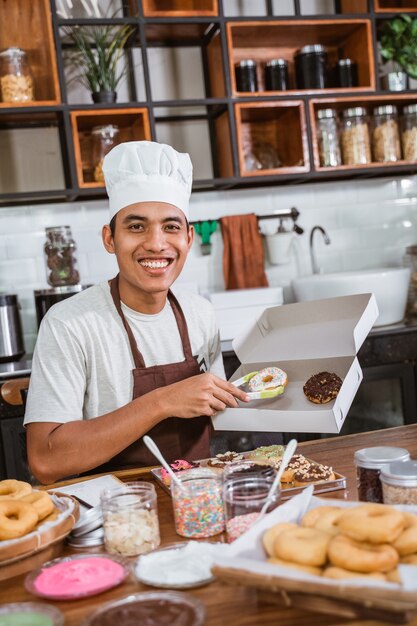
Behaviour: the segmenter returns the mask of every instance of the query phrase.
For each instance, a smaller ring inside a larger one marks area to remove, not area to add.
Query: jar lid
[[[73,528],[71,532],[72,536],[77,537],[84,535],[102,526],[103,520],[102,511],[100,506],[96,506],[82,513],[79,519]]]
[[[367,111],[366,108],[362,107],[353,107],[345,110],[344,109],[343,116],[344,118],[365,116],[367,115]]]
[[[337,65],[340,66],[350,66],[354,64],[354,62],[352,59],[348,58],[342,58],[337,61]]]
[[[23,50],[17,47],[12,47],[5,49],[0,52],[0,57],[16,57],[21,58],[25,56],[26,52]]]
[[[235,64],[237,65],[235,66],[242,67],[255,67],[256,65],[256,61],[252,59],[244,59]]]
[[[382,469],[380,474],[381,480],[390,484],[406,487],[417,487],[417,460],[405,460],[407,461],[392,463]]]
[[[72,547],[76,548],[80,548],[93,547],[101,545],[104,543],[104,531],[103,527],[101,527],[81,536],[74,536],[70,534],[67,539],[67,544]]]
[[[273,59],[269,61],[265,64],[267,68],[268,67],[287,67],[288,63],[285,59],[281,58],[276,58],[278,59]]]
[[[306,45],[299,49],[296,54],[298,55],[307,54],[318,54],[327,53],[327,48],[324,46],[320,44],[312,44],[310,45]]]
[[[407,449],[387,446],[382,446],[378,447],[371,447],[358,450],[354,452],[354,459],[356,464],[361,467],[371,469],[379,469],[382,465],[386,465],[395,461],[408,461],[410,457],[410,453],[406,450]]]
[[[373,114],[376,115],[386,115],[397,114],[397,107],[394,105],[388,104],[390,105],[385,105],[379,106],[373,109]]]
[[[323,109],[318,111],[317,116],[318,119],[326,119],[333,118],[337,116],[337,113],[335,109],[327,108],[328,109]]]
[[[417,112],[417,104],[411,104],[403,107],[403,114],[416,114]]]

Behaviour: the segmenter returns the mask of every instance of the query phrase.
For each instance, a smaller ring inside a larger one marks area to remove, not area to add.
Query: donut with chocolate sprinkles
[[[336,373],[321,372],[314,375],[309,378],[303,387],[304,394],[305,394],[309,401],[318,404],[322,404],[327,403],[336,398],[342,385],[342,380]]]

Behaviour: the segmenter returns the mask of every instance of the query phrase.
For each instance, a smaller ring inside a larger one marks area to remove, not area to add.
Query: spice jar
[[[339,130],[336,110],[328,108],[330,109],[323,109],[318,111],[317,116],[317,133],[320,161],[320,166],[325,167],[338,166],[342,164],[339,137]]]
[[[405,264],[409,267],[411,272],[410,277],[410,281],[408,290],[407,309],[407,315],[417,315],[417,245],[413,245],[406,248]]]
[[[417,103],[403,107],[403,114],[401,122],[401,133],[403,156],[404,160],[409,161],[417,161]]]
[[[222,477],[209,470],[200,469],[200,472],[178,476],[179,484],[173,480],[171,484],[171,491],[176,532],[183,537],[209,537],[224,531],[224,517],[222,497]]]
[[[265,66],[265,90],[270,91],[280,91],[287,90],[289,85],[288,72],[288,64],[286,60],[281,58],[277,58],[267,62]]]
[[[158,547],[160,543],[159,521],[157,511],[157,498],[154,484],[147,482],[129,482],[113,489],[107,489],[102,492],[101,499],[105,545],[107,552],[127,556],[134,556],[146,553]]]
[[[256,70],[256,62],[251,59],[244,59],[237,63],[235,66],[236,90],[239,92],[254,92],[258,91],[257,75]]]
[[[354,107],[348,109],[343,112],[343,128],[341,134],[341,143],[343,164],[350,165],[366,164],[371,162],[371,153],[369,131],[366,108],[360,107]]]
[[[92,156],[94,172],[93,171],[94,181],[104,183],[104,176],[102,168],[104,157],[118,142],[117,137],[119,133],[119,128],[115,125],[108,124],[110,125],[95,126],[92,130]]]
[[[27,60],[26,52],[16,47],[12,47],[0,52],[0,89],[2,101],[14,103],[21,102],[28,102],[34,100],[33,87],[33,82]]]
[[[53,287],[58,287],[78,284],[80,281],[80,275],[77,268],[77,260],[75,256],[76,245],[72,237],[70,226],[59,226],[45,228],[46,237],[46,241],[44,245],[44,251],[46,256],[47,274],[47,282]]]
[[[338,59],[335,69],[335,82],[337,87],[345,88],[349,88],[354,87],[358,85],[357,68],[357,64],[349,58]]]
[[[373,447],[357,450],[354,455],[354,459],[357,473],[357,481],[358,497],[360,501],[383,503],[382,488],[380,478],[380,470],[392,462],[398,462],[408,461],[410,457],[409,452],[403,448],[384,446],[379,447]]]
[[[381,471],[380,479],[381,479],[383,494],[383,500],[384,504],[398,504],[417,505],[417,460],[409,460],[404,462],[391,463]]]
[[[398,122],[397,107],[393,105],[385,105],[374,108],[373,114],[372,149],[374,161],[381,162],[394,162],[401,159],[401,149]]]
[[[317,44],[307,45],[298,50],[294,58],[296,76],[297,88],[302,89],[319,89],[327,87],[327,50],[323,45]]]

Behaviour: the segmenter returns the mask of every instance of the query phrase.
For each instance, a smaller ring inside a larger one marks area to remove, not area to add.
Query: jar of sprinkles
[[[390,464],[381,470],[381,479],[383,495],[383,502],[390,505],[395,504],[417,505],[417,460],[409,460],[404,462],[398,462]]]
[[[199,472],[178,476],[180,484],[172,481],[171,488],[176,533],[184,537],[209,537],[222,532],[225,527],[222,496],[222,480],[221,476],[203,470]]]
[[[360,501],[383,503],[382,487],[380,479],[380,473],[382,469],[391,463],[408,461],[411,457],[407,449],[387,446],[380,446],[361,449],[356,451],[354,455],[355,464],[357,469],[357,481],[358,497]]]

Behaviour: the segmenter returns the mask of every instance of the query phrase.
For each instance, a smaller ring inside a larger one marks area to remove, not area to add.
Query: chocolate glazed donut
[[[309,401],[319,404],[328,403],[336,397],[342,385],[342,381],[338,375],[334,373],[325,372],[321,372],[314,375],[309,378],[303,387],[304,394],[305,394]]]

